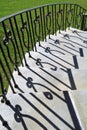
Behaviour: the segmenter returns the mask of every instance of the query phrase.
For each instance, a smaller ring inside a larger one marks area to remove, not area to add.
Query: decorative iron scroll
[[[67,11],[67,15],[66,19],[67,21],[68,27],[72,26],[74,15],[74,9],[73,8]]]
[[[35,20],[34,21],[35,32],[37,39],[38,42],[40,42],[40,28],[41,30],[40,25],[41,27],[40,22],[40,16],[37,16]]]
[[[6,90],[4,86],[3,81],[0,73],[0,84],[2,93],[2,97],[1,102],[4,103],[9,104],[10,103],[6,96],[7,91]]]
[[[76,25],[78,29],[80,27],[82,22],[83,12],[80,12],[80,13],[76,15],[76,22],[77,24]]]
[[[29,42],[29,33],[27,25],[27,22],[26,21],[22,23],[22,26],[20,30],[21,30],[22,35],[22,39],[25,47],[28,48],[28,51],[30,47]],[[28,41],[26,42],[25,38],[26,39],[25,33],[27,36]]]
[[[12,34],[10,30],[7,30],[7,37],[4,37],[3,39],[4,45],[5,45],[7,50],[8,56],[11,62],[16,65],[18,64],[17,59],[17,53],[15,44],[12,38]],[[12,56],[11,58],[11,53],[9,47],[8,46],[10,43],[13,47],[14,53],[14,58],[15,56],[14,60]]]
[[[63,19],[63,10],[62,9],[58,11],[57,12],[57,26],[58,30],[60,30],[62,26],[63,21],[62,17]]]
[[[46,15],[46,25],[48,32],[49,36],[50,35],[51,29],[51,23],[52,25],[51,20],[51,12],[47,12],[49,13]]]

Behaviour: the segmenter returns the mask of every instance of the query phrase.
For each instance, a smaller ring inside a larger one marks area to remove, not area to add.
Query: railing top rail
[[[72,5],[78,6],[85,10],[86,10],[86,9],[79,5],[80,4],[65,2],[67,3],[63,2],[59,2],[57,3],[47,4],[39,6],[38,6],[31,8],[26,9],[21,11],[19,11],[16,13],[14,13],[10,15],[6,16],[2,18],[0,18],[0,22],[4,21],[5,20],[18,15],[27,11],[34,10],[38,8],[42,8],[47,6],[56,5],[63,4],[67,5],[65,4],[69,5],[67,4]]]

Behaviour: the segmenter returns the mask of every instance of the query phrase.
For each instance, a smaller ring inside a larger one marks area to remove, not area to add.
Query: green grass
[[[40,5],[53,3],[62,2],[67,2],[76,3],[87,9],[87,0],[83,1],[85,0],[0,0],[0,18],[2,18],[3,17],[11,14],[22,10],[27,8],[31,8],[36,6],[40,6]]]

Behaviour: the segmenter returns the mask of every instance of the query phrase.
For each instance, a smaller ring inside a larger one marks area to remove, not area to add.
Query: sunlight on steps
[[[4,127],[0,121],[0,130],[56,130],[86,130],[87,128],[87,118],[86,114],[87,110],[87,104],[86,100],[87,96],[87,44],[87,32],[76,29],[69,27],[64,31],[60,31],[60,33],[57,31],[55,35],[51,35],[46,37],[46,41],[41,41],[40,44],[37,41],[36,46],[37,50],[35,52],[35,50],[30,52],[31,58],[27,52],[25,56],[28,66],[23,66],[25,67],[20,66],[19,68],[20,74],[16,71],[13,72],[13,75],[18,86],[19,87],[15,89],[16,94],[12,95],[12,92],[9,86],[7,97],[10,101],[10,105],[6,105],[4,104],[0,105],[0,116],[0,120],[4,120],[5,119],[8,123],[9,124]],[[13,84],[14,86],[14,84],[11,78],[12,85]]]

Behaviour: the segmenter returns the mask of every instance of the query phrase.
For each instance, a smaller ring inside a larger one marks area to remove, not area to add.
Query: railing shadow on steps
[[[0,19],[0,32],[1,30],[0,37],[0,91],[2,98],[2,102],[8,103],[9,102],[6,96],[8,85],[10,85],[12,92],[15,93],[14,88],[14,87],[17,88],[18,86],[12,74],[13,70],[18,71],[18,74],[21,75],[21,74],[18,67],[19,67],[20,63],[23,66],[28,66],[27,61],[25,55],[26,51],[27,53],[28,51],[29,57],[33,57],[32,56],[30,52],[31,50],[36,51],[37,51],[36,42],[39,42],[39,47],[40,45],[40,41],[45,39],[46,42],[46,36],[48,35],[50,39],[50,34],[55,34],[55,36],[58,29],[60,34],[61,30],[66,30],[66,28],[71,26],[72,27],[80,29],[82,29],[83,19],[83,14],[87,13],[86,12],[86,9],[85,9],[80,6],[76,4],[68,3],[57,3],[55,4],[51,4],[38,7],[30,9],[27,9],[12,15]],[[14,84],[14,86],[11,82],[10,79],[12,79]],[[24,63],[23,61],[22,59],[24,59]]]

